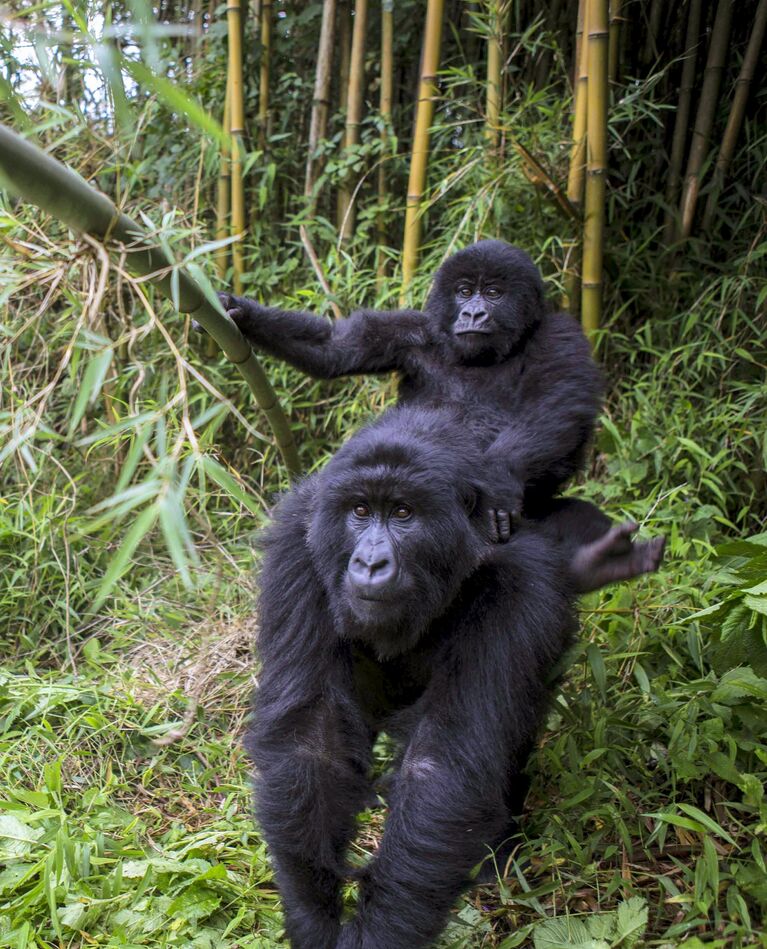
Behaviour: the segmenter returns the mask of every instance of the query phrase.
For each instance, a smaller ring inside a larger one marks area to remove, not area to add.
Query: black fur
[[[563,537],[569,553],[569,568],[581,592],[658,568],[664,540],[631,545],[629,524],[609,532],[610,521],[589,503],[552,502],[555,494],[581,467],[601,404],[603,383],[587,341],[575,319],[564,313],[546,313],[541,275],[526,253],[499,240],[484,240],[455,254],[438,269],[424,312],[362,310],[334,323],[307,313],[264,306],[250,299],[221,294],[222,302],[245,336],[259,349],[286,360],[311,375],[324,378],[363,373],[399,372],[399,404],[450,410],[457,428],[473,435],[478,447],[477,458],[490,486],[488,502],[497,538],[504,541],[521,516],[550,521],[549,534]],[[575,535],[599,538],[601,543],[581,550]]]
[[[560,546],[532,524],[522,526],[506,545],[488,544],[481,513],[483,488],[470,438],[458,429],[452,412],[402,407],[355,435],[320,473],[309,477],[280,502],[267,536],[261,581],[259,649],[262,663],[248,748],[256,766],[257,814],[275,864],[293,949],[413,949],[429,945],[438,935],[473,866],[506,835],[526,783],[520,774],[547,705],[549,673],[567,646],[574,628],[571,591],[566,588]],[[402,750],[389,795],[389,812],[380,848],[362,875],[355,917],[341,926],[340,885],[344,875],[344,853],[354,831],[354,816],[368,800],[371,745],[381,728],[400,740]],[[376,589],[379,600],[360,602],[348,569],[376,511],[391,511],[389,526],[378,524],[399,566]]]

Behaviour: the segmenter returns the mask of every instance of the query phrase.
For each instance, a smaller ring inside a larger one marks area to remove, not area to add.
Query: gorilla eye
[[[411,517],[413,513],[412,508],[405,504],[398,504],[393,510],[391,515],[397,519],[405,520]]]
[[[468,298],[472,296],[472,288],[465,285],[458,288],[458,295],[465,298]]]
[[[352,509],[355,516],[359,518],[366,518],[370,516],[370,509],[366,504],[362,503],[356,503]]]
[[[488,287],[485,291],[486,296],[491,299],[499,299],[502,295],[500,290],[495,287]]]

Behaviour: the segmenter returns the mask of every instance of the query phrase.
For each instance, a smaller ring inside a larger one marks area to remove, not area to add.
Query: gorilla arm
[[[248,341],[258,349],[290,363],[313,377],[327,378],[366,373],[382,373],[406,368],[408,353],[414,348],[422,346],[427,342],[427,322],[423,314],[415,310],[385,311],[363,310],[354,312],[347,318],[332,322],[309,313],[264,306],[248,298],[220,294],[222,304]]]

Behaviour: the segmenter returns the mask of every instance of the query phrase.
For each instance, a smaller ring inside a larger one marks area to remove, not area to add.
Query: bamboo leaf
[[[201,462],[203,469],[207,475],[231,496],[242,504],[254,514],[260,514],[262,509],[258,502],[245,491],[241,485],[226,469],[210,456],[202,456]]]
[[[86,410],[87,406],[93,403],[100,393],[107,373],[111,365],[113,357],[113,351],[110,347],[94,355],[90,360],[81,381],[78,394],[70,418],[68,433],[68,437],[72,437]]]
[[[191,589],[195,584],[189,569],[191,564],[199,566],[199,560],[188,526],[182,504],[175,489],[169,489],[160,503],[160,522],[167,548],[183,582],[184,586]]]
[[[139,544],[152,529],[158,516],[158,506],[156,502],[142,512],[127,533],[122,544],[110,562],[91,608],[94,613],[103,604],[112,588],[117,581],[129,566],[131,559]]]
[[[200,104],[180,89],[176,84],[165,78],[155,74],[143,64],[126,60],[123,64],[137,82],[150,89],[173,111],[186,115],[193,123],[219,141],[225,139],[225,133],[218,122],[210,116]]]

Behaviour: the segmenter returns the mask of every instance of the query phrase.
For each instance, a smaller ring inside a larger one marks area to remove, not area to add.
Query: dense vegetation
[[[590,469],[576,491],[670,539],[662,573],[582,600],[582,636],[534,761],[524,841],[497,886],[467,893],[443,946],[512,946],[766,945],[767,579],[765,397],[767,393],[767,112],[765,52],[758,47],[750,85],[743,76],[765,1],[625,0],[612,6],[602,321],[593,338],[611,386]],[[126,946],[270,947],[281,943],[281,915],[264,847],[251,820],[247,764],[238,742],[253,681],[255,535],[286,476],[268,430],[234,368],[114,255],[5,193],[0,205],[0,947]],[[139,218],[199,279],[321,312],[375,303],[394,306],[400,296],[402,235],[426,3],[400,0],[394,10],[390,115],[378,100],[386,69],[378,3],[368,13],[358,137],[344,140],[353,23],[347,0],[337,4],[328,132],[318,140],[309,190],[305,164],[323,4],[264,0],[228,32],[225,9],[199,2],[19,3],[1,32],[0,119],[51,150]],[[553,302],[566,293],[576,309],[582,197],[568,188],[578,25],[576,4],[514,2],[503,16],[485,3],[449,0],[444,20],[418,267],[405,295],[417,305],[443,255],[478,236],[501,236],[530,250],[546,274]],[[321,465],[343,438],[392,400],[388,378],[319,384],[266,359],[263,363],[291,419],[305,470]],[[221,154],[244,141],[243,220],[231,190],[235,245],[225,216],[216,222]],[[222,138],[227,69],[244,38],[244,137]],[[495,120],[485,66],[496,36],[501,47],[500,112]],[[719,163],[739,89],[749,94],[728,165]],[[355,860],[374,849],[383,812],[364,814]],[[342,234],[349,196],[357,186],[353,227]],[[701,193],[690,214],[690,181]]]

